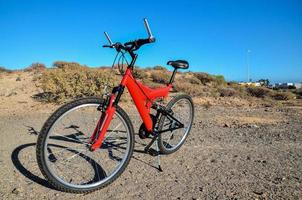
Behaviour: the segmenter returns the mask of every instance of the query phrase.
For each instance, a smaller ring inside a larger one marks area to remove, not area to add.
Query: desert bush
[[[233,82],[228,82],[227,85],[227,87],[233,88],[236,92],[236,96],[238,96],[244,98],[248,95],[247,91],[245,86],[241,85],[237,84],[239,83]]]
[[[206,73],[198,72],[200,73],[194,73],[194,76],[198,79],[199,79],[202,84],[206,85],[213,82],[214,86],[225,85],[226,83],[226,82],[223,76],[221,75],[210,75]]]
[[[167,83],[170,77],[170,76],[167,72],[155,70],[156,71],[152,71],[151,73],[151,77],[153,81],[153,82],[158,83]]]
[[[73,62],[57,61],[53,63],[53,67],[63,69],[68,69],[66,70],[72,69],[70,70],[81,68],[88,68],[87,66],[83,66],[78,63],[74,62]]]
[[[269,96],[270,96],[270,95],[272,91],[270,89],[263,87],[249,86],[245,88],[247,89],[246,90],[249,95],[255,97],[259,98],[263,98]]]
[[[101,96],[104,88],[107,84],[110,87],[117,85],[117,78],[114,74],[107,70],[94,69],[72,64],[63,64],[64,67],[56,68],[44,71],[39,79],[40,84],[41,82],[41,87],[46,95],[47,99],[46,100],[51,102],[55,102],[59,103],[64,102],[70,99],[82,97],[87,96]],[[67,66],[73,66],[71,67],[66,67]]]
[[[192,84],[201,84],[201,81],[197,78],[194,76],[190,76],[186,77],[182,77],[182,79],[184,82],[188,82]]]
[[[162,84],[151,81],[153,80],[147,79],[142,79],[142,83],[146,85],[151,88],[153,88],[162,87]]]
[[[29,72],[41,72],[45,70],[46,68],[46,66],[42,63],[38,63],[39,62],[35,63],[32,63],[31,65],[24,69],[24,71]]]
[[[167,69],[165,67],[161,66],[154,66],[153,69],[156,70],[162,70],[167,71]]]
[[[294,92],[297,96],[297,98],[302,99],[302,88],[298,88],[300,89],[296,89]]]
[[[188,94],[192,96],[201,96],[203,92],[203,88],[199,85],[195,84],[192,84],[188,82],[184,82],[178,81],[174,83],[174,89],[178,92],[183,92]]]
[[[136,78],[140,79],[144,80],[142,79],[147,79],[148,78],[148,74],[146,73],[144,69],[141,69],[137,67],[135,67],[133,71],[133,76]]]
[[[273,99],[278,100],[290,100],[295,98],[295,95],[291,92],[274,92],[271,96]]]
[[[237,95],[237,91],[233,88],[229,87],[221,87],[223,88],[219,88],[218,91],[221,97],[228,97],[235,96]]]
[[[198,79],[199,79],[201,83],[205,85],[213,80],[212,77],[209,76],[209,74],[200,72],[201,73],[194,73],[194,76]]]
[[[225,85],[226,83],[225,78],[224,80],[224,76],[220,75],[210,75],[213,79],[216,84],[219,85]]]
[[[10,73],[13,71],[11,70],[10,70],[4,67],[0,66],[0,73]]]

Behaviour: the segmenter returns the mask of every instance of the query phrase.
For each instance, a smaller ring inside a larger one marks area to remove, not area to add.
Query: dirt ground
[[[139,151],[135,151],[129,165],[123,174],[108,187],[86,195],[79,195],[60,192],[52,188],[44,178],[38,168],[35,157],[35,146],[37,135],[46,119],[58,106],[40,103],[33,100],[30,96],[40,91],[33,86],[32,78],[27,74],[13,75],[0,78],[0,167],[0,199],[302,199],[302,107],[296,106],[269,107],[259,106],[206,106],[196,105],[195,112],[195,118],[192,130],[187,140],[180,150],[173,154],[162,157],[163,172],[159,172],[155,167],[156,159]],[[124,105],[129,114],[136,131],[141,122],[136,112],[128,105]],[[147,142],[136,137],[135,150],[141,150]],[[17,76],[20,76],[21,81],[16,81]]]

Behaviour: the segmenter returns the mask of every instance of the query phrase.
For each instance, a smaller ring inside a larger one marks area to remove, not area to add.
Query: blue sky
[[[213,74],[222,74],[229,80],[234,80],[238,81],[247,79],[246,58],[247,50],[251,50],[250,56],[251,78],[255,80],[262,78],[269,78],[272,82],[285,81],[297,81],[302,82],[302,0],[255,0],[251,1],[233,0],[219,1],[215,0],[201,1],[137,1],[112,1],[72,0],[68,1],[50,0],[25,1],[5,0],[0,0],[0,65],[13,69],[23,68],[34,62],[41,62],[49,66],[56,60],[74,61],[91,66],[98,66],[111,65],[115,54],[112,50],[102,48],[101,45],[107,42],[102,31],[108,31],[113,41],[125,42],[129,40],[146,37],[142,19],[147,16],[154,35],[157,39],[156,43],[142,47],[139,51],[138,65],[143,67],[159,65],[165,66],[166,62],[171,59],[187,59],[190,64],[190,70],[207,72]]]

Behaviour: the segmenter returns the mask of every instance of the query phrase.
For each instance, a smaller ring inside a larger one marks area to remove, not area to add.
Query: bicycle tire
[[[174,105],[178,102],[182,100],[185,100],[190,103],[189,104],[191,112],[190,115],[190,124],[188,125],[188,129],[185,134],[181,140],[175,147],[176,148],[167,148],[165,144],[164,145],[165,142],[163,136],[164,133],[159,134],[158,142],[158,146],[161,154],[170,154],[175,152],[183,145],[191,130],[194,118],[194,105],[192,99],[189,95],[185,94],[181,94],[174,97],[169,101],[166,107],[167,111],[168,110],[172,109]],[[164,116],[162,116],[159,121],[158,129],[160,132],[163,128],[166,117]]]
[[[43,126],[37,140],[36,149],[36,157],[39,167],[41,171],[44,176],[53,187],[61,191],[72,193],[88,193],[105,187],[111,183],[115,180],[121,175],[128,165],[133,153],[134,145],[134,133],[133,126],[128,116],[124,110],[118,106],[116,106],[116,111],[123,119],[126,123],[128,129],[130,133],[129,144],[130,144],[129,151],[125,160],[120,169],[116,172],[112,178],[105,182],[97,186],[89,188],[79,188],[71,187],[57,180],[48,168],[46,163],[45,152],[45,147],[44,149],[46,139],[49,131],[53,124],[65,113],[71,109],[75,108],[77,106],[94,103],[98,104],[102,104],[102,99],[91,97],[87,98],[84,98],[76,100],[66,104],[61,107],[50,116]]]

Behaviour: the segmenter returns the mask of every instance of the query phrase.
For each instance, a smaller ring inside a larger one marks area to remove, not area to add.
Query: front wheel
[[[134,144],[134,134],[133,127],[127,114],[121,108],[117,106],[115,114],[112,119],[102,144],[101,148],[92,152],[88,149],[90,148],[89,139],[94,130],[99,119],[102,113],[97,109],[102,103],[102,99],[92,98],[86,98],[73,101],[63,106],[56,111],[45,123],[38,138],[36,150],[37,162],[42,173],[51,184],[56,188],[62,191],[76,193],[87,193],[106,186],[116,179],[125,169],[129,162],[133,152]]]
[[[159,135],[158,141],[158,145],[161,153],[166,154],[170,154],[178,150],[182,146],[190,131],[192,126],[194,115],[194,106],[191,97],[185,94],[184,94],[173,97],[171,101],[167,104],[166,109],[170,111],[172,115],[184,125],[184,127],[172,131],[164,132]],[[173,127],[174,121],[168,117],[162,116],[159,121],[158,129],[159,131],[168,129]]]

